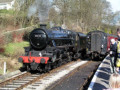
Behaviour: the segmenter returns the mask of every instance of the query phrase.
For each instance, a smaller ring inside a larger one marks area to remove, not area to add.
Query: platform
[[[92,80],[89,86],[88,90],[101,90],[109,88],[109,78],[111,74],[110,63],[110,59],[109,54],[102,62],[96,72],[95,75],[94,75]]]
[[[78,71],[68,74],[71,76],[66,76],[68,77],[64,78],[52,85],[47,89],[46,90],[85,90],[88,88],[84,89],[83,89],[83,85],[86,81],[87,82],[89,76],[91,76],[93,72],[93,70],[95,70],[101,62],[102,61],[90,61],[92,62],[86,65],[82,67],[84,68],[80,68],[76,70]]]

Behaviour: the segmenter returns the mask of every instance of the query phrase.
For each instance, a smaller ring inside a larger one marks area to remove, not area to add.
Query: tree
[[[54,21],[55,22],[59,23],[60,25],[64,23],[69,25],[67,26],[69,27],[73,25],[82,27],[82,31],[86,30],[97,29],[101,29],[103,28],[103,24],[109,23],[109,25],[112,19],[113,19],[115,15],[113,14],[112,13],[110,3],[105,0],[54,0],[53,3],[56,7],[60,9],[59,13],[56,14],[58,14],[57,17],[53,17],[55,18]],[[58,19],[56,18],[60,18],[59,22],[57,21]]]

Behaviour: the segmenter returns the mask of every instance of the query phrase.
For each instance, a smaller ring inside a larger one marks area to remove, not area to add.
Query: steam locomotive
[[[27,69],[28,71],[33,70],[48,72],[48,71],[61,65],[62,64],[69,62],[74,59],[74,60],[80,57],[85,55],[86,51],[86,35],[82,33],[76,32],[69,30],[62,29],[61,27],[54,27],[50,29],[47,29],[45,24],[41,24],[40,27],[40,28],[35,29],[30,33],[29,37],[30,47],[26,47],[25,50],[25,54],[24,56],[20,56],[18,60],[19,62],[23,63],[23,67]]]
[[[117,36],[110,34],[105,33],[101,31],[95,30],[97,31],[92,31],[87,34],[86,39],[86,43],[87,41],[86,45],[87,55],[89,55],[89,58],[90,56],[92,60],[98,57],[99,58],[103,59],[104,56],[106,56],[110,49],[110,40],[113,39],[117,40]]]

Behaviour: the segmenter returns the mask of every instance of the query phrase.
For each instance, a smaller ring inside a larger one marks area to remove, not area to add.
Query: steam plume
[[[33,4],[29,7],[28,11],[28,15],[29,19],[31,16],[35,16],[39,18],[40,22],[45,22],[48,18],[48,14],[50,7],[50,1],[48,0],[35,0]]]

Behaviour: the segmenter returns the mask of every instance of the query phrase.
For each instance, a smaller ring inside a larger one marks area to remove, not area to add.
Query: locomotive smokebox
[[[47,25],[45,24],[40,24],[40,28],[42,29],[46,29]]]
[[[29,38],[31,46],[35,49],[38,50],[44,50],[42,49],[46,48],[48,41],[48,36],[46,32],[47,28],[46,29],[46,24],[40,24],[40,28],[37,28],[33,30],[30,34]]]

